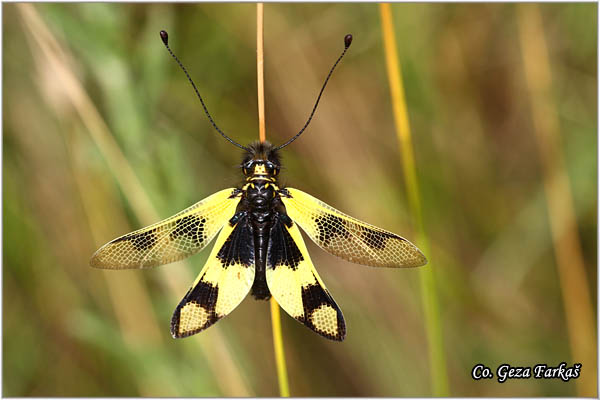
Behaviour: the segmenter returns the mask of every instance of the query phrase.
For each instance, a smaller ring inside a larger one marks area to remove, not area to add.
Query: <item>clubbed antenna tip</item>
[[[236,142],[230,138],[222,131],[221,131],[213,120],[195,84],[185,68],[181,62],[173,52],[168,44],[168,34],[165,30],[161,30],[160,35],[161,39],[169,53],[183,71],[194,90],[199,100],[208,119],[217,132],[223,136],[227,140],[234,145],[244,150],[248,150],[248,148]]]
[[[168,43],[168,34],[165,30],[161,30],[160,32],[160,36],[164,44],[167,45]]]
[[[344,38],[345,47],[343,51],[339,57],[335,62],[328,74],[320,91],[314,106],[311,112],[307,121],[301,130],[294,136],[284,144],[277,147],[276,146],[276,150],[279,150],[285,147],[294,141],[303,133],[310,123],[314,115],[324,90],[334,70],[346,53],[348,49],[352,42],[353,38],[351,34],[347,34]]]
[[[347,34],[344,39],[345,47],[346,49],[351,45],[353,37],[351,34]],[[162,36],[162,31],[161,34]],[[165,34],[166,36],[166,31]]]

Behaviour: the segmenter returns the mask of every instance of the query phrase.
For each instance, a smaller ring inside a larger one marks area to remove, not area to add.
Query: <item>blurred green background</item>
[[[143,271],[106,271],[89,268],[89,258],[99,246],[120,235],[169,216],[212,193],[240,182],[240,152],[212,130],[187,80],[161,44],[158,31],[165,28],[170,34],[170,45],[191,73],[219,127],[243,144],[257,139],[255,4],[3,4],[3,396],[278,396],[268,303],[247,298],[231,315],[201,334],[182,340],[170,339],[170,315],[207,258],[208,250],[183,262]],[[540,4],[532,14],[517,4],[394,4],[392,8],[421,191],[424,224],[430,245],[429,267],[435,270],[450,394],[457,396],[596,396],[595,366],[583,364],[582,374],[588,385],[554,380],[473,381],[470,370],[480,362],[494,369],[502,363],[525,366],[581,362],[573,357],[566,316],[585,322],[585,306],[570,308],[564,301],[566,283],[558,275],[540,152],[532,110],[535,99],[548,100],[547,115],[558,122],[562,163],[555,167],[567,175],[574,211],[574,240],[583,257],[584,282],[574,290],[591,295],[592,307],[588,320],[596,327],[597,163],[597,4]],[[303,190],[352,215],[416,241],[412,218],[408,208],[389,91],[379,12],[377,4],[265,4],[265,59],[267,138],[278,145],[297,132],[305,122],[326,73],[341,50],[345,33],[353,33],[354,43],[331,80],[312,124],[304,135],[284,151],[283,182]],[[316,267],[345,314],[349,334],[343,343],[328,342],[282,313],[283,332],[292,396],[428,396],[433,394],[418,269],[391,270],[363,267],[342,261],[307,243]],[[549,90],[531,96],[524,67],[524,42],[519,33],[529,16],[539,14],[548,51]],[[593,337],[592,361],[596,363],[596,332],[585,332]]]

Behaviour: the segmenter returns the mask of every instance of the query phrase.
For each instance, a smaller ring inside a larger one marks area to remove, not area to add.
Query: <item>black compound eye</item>
[[[279,166],[269,161],[265,163],[267,171],[267,172],[272,175],[277,175],[279,171]]]
[[[244,165],[243,167],[246,169],[251,169],[253,166],[254,162],[251,160],[252,161],[247,161]]]

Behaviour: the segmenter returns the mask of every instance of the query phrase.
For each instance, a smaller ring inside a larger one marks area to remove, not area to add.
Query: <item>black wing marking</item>
[[[111,241],[103,246],[94,254],[90,263],[93,267],[110,269],[143,268],[156,266],[180,260],[202,250],[214,237],[235,212],[236,207],[240,200],[240,192],[236,189],[226,189],[216,193],[171,217],[157,223],[122,236]]]
[[[337,210],[314,197],[297,189],[288,188],[280,191],[281,199],[290,218],[300,225],[310,238],[319,246],[330,253],[349,261],[361,264],[379,267],[416,267],[426,264],[427,260],[421,251],[408,240],[397,235],[361,221],[345,214]]]
[[[245,298],[253,284],[255,273],[255,265],[253,239],[248,217],[243,217],[233,226],[227,224],[219,236],[206,264],[200,273],[194,284],[176,308],[171,321],[171,332],[174,338],[183,338],[197,333],[207,328],[229,313]]]
[[[287,218],[287,222],[281,216],[271,230],[267,256],[267,266],[266,277],[270,292],[284,310],[293,317],[315,332],[329,339],[341,341],[345,338],[346,328],[342,312],[324,285],[313,265],[301,235],[296,225]]]

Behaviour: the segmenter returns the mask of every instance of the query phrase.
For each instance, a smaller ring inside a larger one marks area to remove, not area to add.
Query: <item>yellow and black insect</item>
[[[298,226],[321,248],[348,261],[376,267],[414,267],[426,264],[427,260],[418,248],[404,238],[351,217],[297,189],[279,187],[277,178],[281,167],[278,151],[298,138],[310,123],[329,78],[351,44],[352,36],[346,35],[344,49],[327,76],[308,120],[300,132],[279,147],[266,142],[242,146],[223,133],[213,121],[194,83],[184,67],[168,46],[168,34],[162,30],[160,34],[166,48],[182,69],[191,83],[211,124],[223,137],[246,152],[241,167],[246,180],[240,187],[222,190],[165,220],[115,239],[101,247],[93,256],[91,263],[93,267],[115,269],[152,267],[180,260],[202,250],[219,233],[214,248],[194,284],[177,307],[171,321],[171,332],[174,338],[183,338],[204,330],[228,314],[251,292],[256,299],[268,299],[272,296],[287,313],[317,333],[329,339],[340,341],[345,338],[346,328],[342,313],[313,266]]]

